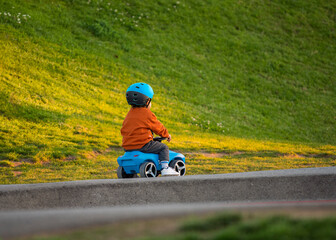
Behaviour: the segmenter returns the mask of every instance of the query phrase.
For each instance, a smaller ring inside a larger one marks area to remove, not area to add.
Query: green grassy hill
[[[264,0],[256,1],[185,0],[181,1],[160,0],[126,1],[91,0],[49,1],[32,0],[26,1],[10,0],[0,2],[0,159],[7,175],[12,177],[16,162],[33,163],[49,162],[53,160],[80,161],[97,160],[97,155],[120,154],[121,137],[119,131],[124,117],[129,109],[124,96],[127,87],[132,83],[142,81],[150,84],[155,92],[152,110],[171,132],[174,141],[168,146],[176,149],[197,151],[201,150],[226,152],[239,151],[266,151],[270,152],[330,155],[335,156],[336,126],[336,3],[327,0],[319,1]],[[330,164],[334,164],[336,158],[332,157]]]

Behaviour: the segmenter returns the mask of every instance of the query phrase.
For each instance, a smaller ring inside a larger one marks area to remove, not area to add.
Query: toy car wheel
[[[174,169],[174,170],[180,174],[180,176],[184,176],[186,172],[186,169],[185,164],[182,160],[178,159],[174,160],[172,160],[169,164],[170,167]]]
[[[156,177],[157,175],[157,169],[154,163],[152,162],[145,162],[141,164],[140,169],[140,176],[144,178]]]
[[[123,168],[124,167],[119,166],[117,170],[117,175],[119,179],[124,178],[136,178],[138,177],[137,174],[127,174]]]

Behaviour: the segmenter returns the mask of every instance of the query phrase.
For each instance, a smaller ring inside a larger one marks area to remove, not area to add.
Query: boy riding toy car
[[[118,178],[131,178],[136,177],[139,172],[141,177],[155,177],[160,174],[163,176],[181,176],[185,175],[185,157],[181,154],[170,151],[167,145],[160,142],[165,138],[169,143],[171,140],[171,136],[168,131],[151,110],[151,104],[154,92],[151,86],[141,82],[130,85],[126,92],[126,98],[127,102],[131,107],[124,120],[120,131],[122,136],[122,146],[126,153],[118,158],[119,167],[117,171]],[[162,138],[153,138],[154,133]]]
[[[149,153],[145,153],[138,151],[126,151],[123,156],[118,157],[117,161],[119,165],[117,170],[117,174],[118,178],[134,178],[138,177],[138,172],[140,175],[140,177],[146,178],[157,177],[161,173],[162,167],[160,163],[159,164],[159,159],[158,154]],[[183,154],[174,152],[170,150],[169,153],[169,167],[173,168],[180,176],[184,176],[186,172],[185,163],[185,157]],[[155,141],[161,141],[166,138],[162,138],[158,137],[153,139]]]

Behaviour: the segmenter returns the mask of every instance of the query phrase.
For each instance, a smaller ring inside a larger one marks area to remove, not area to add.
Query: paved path
[[[0,185],[0,237],[8,238],[43,232],[47,232],[108,223],[124,220],[183,215],[193,213],[199,213],[223,210],[233,210],[271,208],[276,209],[294,208],[325,209],[330,212],[336,213],[336,167],[324,168],[302,169],[211,175],[206,175],[150,179],[98,180],[39,184],[15,185]]]
[[[55,232],[63,230],[70,230],[82,227],[95,226],[130,220],[149,219],[164,217],[178,217],[193,214],[212,213],[220,211],[238,211],[243,212],[251,210],[255,211],[271,211],[288,210],[293,211],[306,210],[323,212],[336,215],[336,200],[319,200],[315,201],[289,201],[255,202],[222,202],[200,203],[185,204],[139,205],[116,207],[109,207],[66,209],[34,210],[6,211],[0,213],[0,232],[2,237],[8,238],[25,236],[40,233],[46,233]]]

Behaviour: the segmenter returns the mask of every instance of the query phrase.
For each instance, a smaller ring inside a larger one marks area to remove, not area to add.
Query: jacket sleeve
[[[154,113],[150,112],[149,115],[148,120],[149,128],[156,134],[162,137],[168,138],[169,136],[168,130],[167,130],[164,126],[157,118]]]

